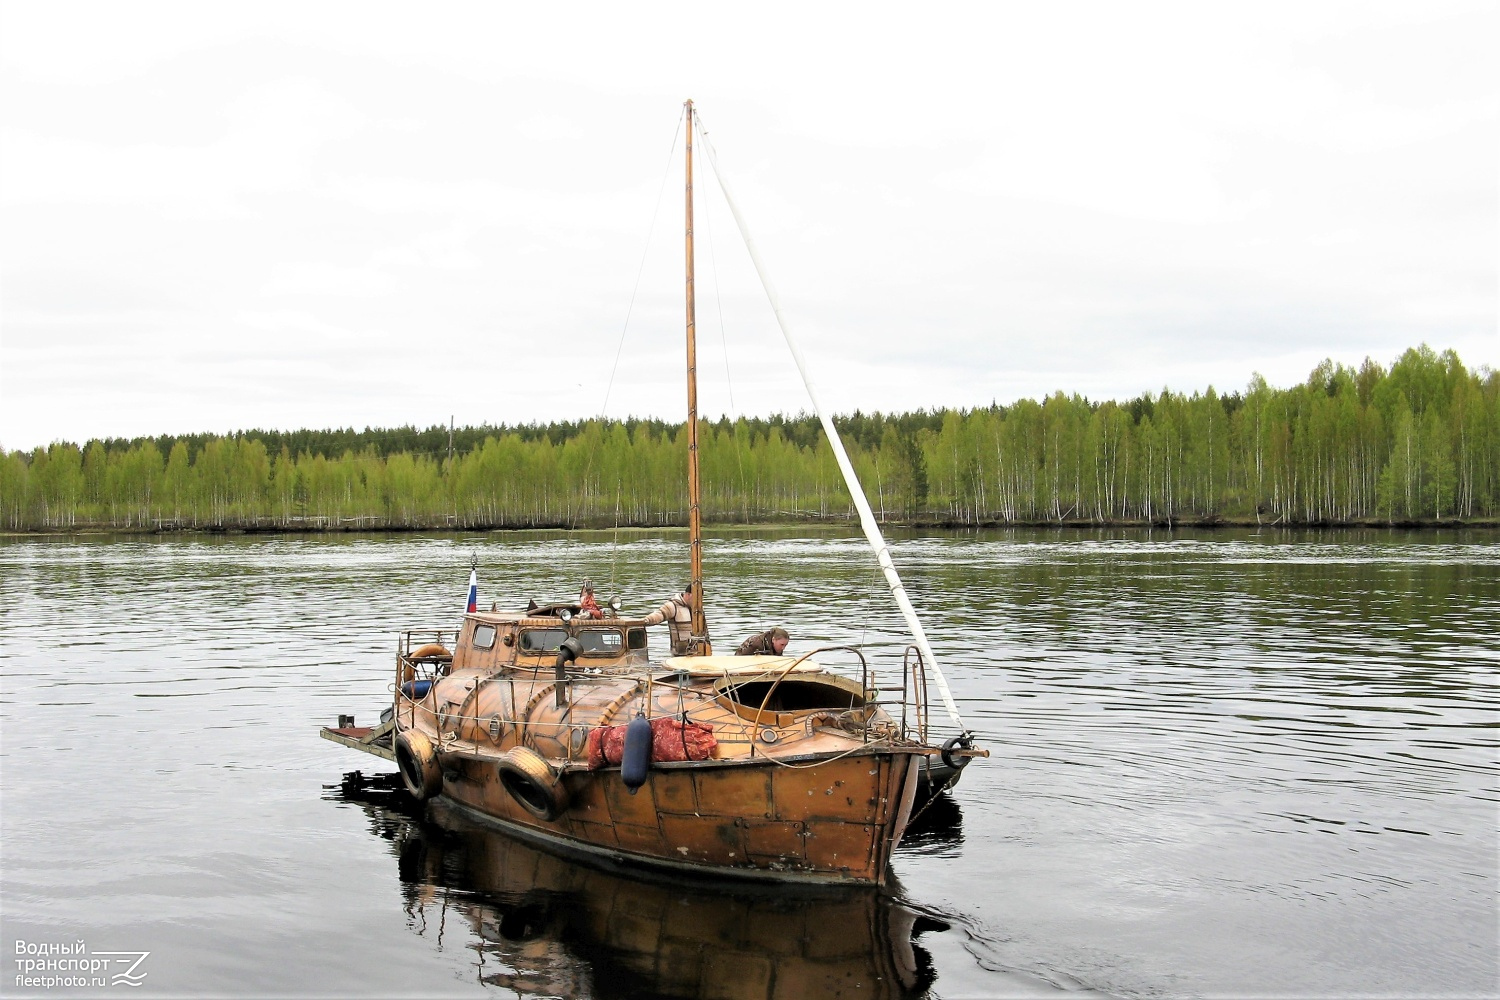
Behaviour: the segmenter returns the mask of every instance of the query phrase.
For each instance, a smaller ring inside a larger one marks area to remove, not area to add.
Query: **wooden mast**
[[[706,640],[707,632],[703,606],[702,547],[696,370],[693,181],[693,138],[695,122],[693,104],[689,98],[684,104],[687,127],[686,133],[685,213],[686,305],[686,346],[688,409],[687,422],[690,549],[692,593],[691,597],[692,635],[704,637],[703,653],[711,652]]]

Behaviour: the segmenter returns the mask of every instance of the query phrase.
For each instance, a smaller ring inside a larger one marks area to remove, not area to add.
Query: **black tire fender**
[[[554,821],[567,809],[570,797],[558,774],[540,754],[528,747],[512,747],[497,763],[498,776],[502,785],[517,803],[534,815],[545,821]]]
[[[409,793],[420,802],[433,797],[442,790],[442,774],[431,742],[425,734],[416,730],[402,730],[395,740],[395,758],[404,783]]]
[[[960,748],[967,748],[972,742],[970,738],[965,736],[958,736],[949,739],[943,744],[941,752],[941,759],[944,765],[956,771],[961,770],[969,764],[972,758],[966,756],[954,757],[953,750]]]

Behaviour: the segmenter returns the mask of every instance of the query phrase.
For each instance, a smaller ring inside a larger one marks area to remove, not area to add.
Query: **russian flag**
[[[471,572],[468,586],[467,605],[467,612],[472,613],[477,612],[477,569],[471,568]]]

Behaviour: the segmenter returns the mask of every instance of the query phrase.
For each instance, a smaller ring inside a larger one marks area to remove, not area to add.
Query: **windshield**
[[[575,634],[584,656],[617,656],[624,650],[624,638],[619,629],[603,627],[580,628]],[[569,637],[567,628],[536,628],[521,631],[520,650],[526,653],[555,653],[562,641]]]

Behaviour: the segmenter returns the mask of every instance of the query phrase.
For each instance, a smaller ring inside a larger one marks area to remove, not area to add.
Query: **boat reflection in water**
[[[938,794],[924,801],[919,799],[912,819],[897,850],[897,855],[918,853],[927,857],[958,857],[963,841],[961,805],[949,794]]]
[[[933,979],[930,960],[915,937],[947,926],[902,904],[887,891],[859,887],[813,890],[668,879],[654,874],[607,869],[594,862],[547,853],[499,831],[477,825],[437,800],[423,813],[393,776],[362,778],[350,775],[332,797],[360,804],[373,820],[375,833],[393,842],[408,912],[418,933],[453,932],[455,914],[462,916],[474,934],[476,977],[485,984],[524,994],[751,998],[850,997],[911,997],[925,994]]]

